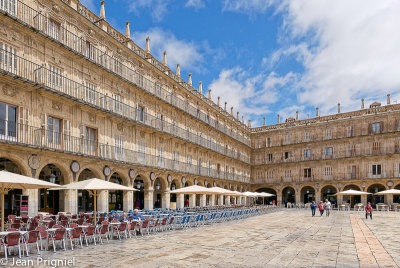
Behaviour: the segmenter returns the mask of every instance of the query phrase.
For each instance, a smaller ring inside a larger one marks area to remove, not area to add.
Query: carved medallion
[[[6,84],[2,86],[2,90],[3,94],[10,97],[14,97],[16,95],[17,91],[15,87],[8,84]]]
[[[52,108],[55,110],[60,111],[62,108],[62,104],[60,102],[54,101],[52,103]]]
[[[40,158],[36,155],[32,154],[34,155],[31,155],[28,159],[28,165],[33,169],[38,169],[40,165]]]

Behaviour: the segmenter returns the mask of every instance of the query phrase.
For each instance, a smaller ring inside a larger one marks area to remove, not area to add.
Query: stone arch
[[[121,210],[123,209],[124,193],[123,191],[119,191],[109,190],[108,193],[108,209],[109,211],[114,210]],[[112,182],[117,184],[124,185],[124,179],[119,172],[113,172],[109,177],[108,181]]]
[[[53,161],[49,161],[40,166],[37,171],[37,176],[39,179],[40,174],[46,166],[52,165],[56,167],[56,168],[60,170],[63,176],[63,184],[68,184],[73,182],[72,172],[69,168],[69,167],[62,163],[55,162]]]
[[[329,184],[321,187],[320,195],[321,201],[325,201],[327,199],[332,203],[337,203],[337,199],[336,196],[333,195],[338,192],[338,190],[336,186]]]
[[[31,169],[28,165],[26,161],[17,155],[8,153],[4,151],[3,151],[1,152],[0,153],[0,158],[2,159],[6,159],[10,161],[19,168],[19,174],[31,177],[32,176]]]
[[[296,201],[296,197],[295,199],[296,193],[295,188],[289,185],[288,185],[284,187],[283,186],[282,193],[282,203],[286,204],[286,203],[290,202],[291,203],[295,203]]]
[[[315,201],[316,196],[316,190],[313,186],[309,185],[305,185],[301,188],[300,193],[300,201],[305,204],[310,202]]]
[[[356,195],[348,196],[350,195],[345,195],[341,197],[343,201],[343,203],[348,203],[351,205],[349,206],[354,206],[354,204],[357,204],[361,202],[361,197],[360,195]],[[350,190],[354,190],[361,191],[361,187],[353,183],[348,183],[350,184],[346,184],[343,188],[343,191]]]
[[[400,203],[400,195],[393,195],[393,203]],[[392,188],[396,189],[400,190],[400,183],[399,183]]]
[[[378,204],[381,203],[385,203],[385,196],[381,195],[374,195],[375,193],[386,190],[386,186],[380,183],[375,183],[367,187],[367,192],[368,192],[373,194],[367,196],[367,201],[372,203],[370,204],[375,208],[377,203]]]
[[[105,179],[104,174],[96,168],[99,168],[95,166],[83,166],[85,167],[81,167],[81,169],[77,172],[76,177],[76,181],[79,181],[79,179],[82,173],[84,173],[88,171],[90,171],[95,178],[101,179]]]
[[[264,204],[272,204],[274,200],[276,205],[277,201],[277,191],[275,189],[267,187],[262,187],[257,189],[256,188],[256,192],[263,192],[267,193],[274,194],[274,196],[268,197],[264,197]]]
[[[348,183],[350,184],[345,184],[347,185],[343,186],[343,191],[350,190],[356,190],[361,191],[361,187],[355,184],[351,183]]]

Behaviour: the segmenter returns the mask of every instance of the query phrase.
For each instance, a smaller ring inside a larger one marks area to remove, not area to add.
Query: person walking
[[[318,206],[318,208],[320,212],[320,216],[322,216],[324,212],[324,205],[322,201],[321,200]]]
[[[324,208],[326,212],[325,213],[328,218],[330,215],[331,206],[331,202],[327,199],[325,201]]]
[[[365,206],[366,215],[366,219],[368,219],[368,215],[369,215],[371,220],[372,220],[372,212],[373,210],[370,202],[369,201],[366,207]]]
[[[312,217],[314,217],[315,216],[316,206],[314,201],[313,201],[310,206],[312,213]]]

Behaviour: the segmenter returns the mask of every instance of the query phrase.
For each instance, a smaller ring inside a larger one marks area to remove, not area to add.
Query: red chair
[[[166,229],[168,229],[172,230],[173,226],[174,217],[171,217],[167,226],[166,225]]]
[[[54,227],[55,223],[54,219],[53,221],[52,219],[48,224],[48,226],[47,226],[49,229]]]
[[[60,225],[64,227],[68,227],[68,219],[63,219],[62,221],[61,219]]]
[[[4,248],[5,258],[7,260],[8,253],[8,249],[11,247],[16,248],[14,247],[18,247],[19,257],[20,259],[21,257],[21,241],[20,236],[21,236],[19,232],[14,232],[12,233],[8,233],[10,234],[6,235],[5,240],[1,242],[1,244]]]
[[[133,233],[136,238],[136,231],[137,221],[133,221],[130,223],[129,230],[129,234],[130,238],[132,237],[131,235],[132,231]]]
[[[74,223],[70,223],[69,226],[71,228],[77,228],[78,226],[78,224]]]
[[[55,230],[55,235],[48,238],[51,240],[52,240],[53,245],[53,249],[55,253],[56,251],[56,242],[59,241],[64,248],[64,252],[66,250],[65,235],[66,229],[62,228]]]
[[[25,247],[27,254],[28,257],[29,255],[29,253],[28,246],[32,246],[31,247],[36,244],[36,248],[37,248],[38,255],[40,255],[39,245],[38,243],[38,239],[40,235],[40,232],[37,230],[32,230],[34,231],[29,231],[28,236],[29,234],[28,240],[26,240],[24,241]]]
[[[166,228],[167,222],[167,218],[163,218],[163,219],[160,223],[159,221],[158,227],[159,225],[159,230],[164,231]]]
[[[8,222],[10,223],[14,223],[16,218],[16,215],[8,215]]]
[[[18,231],[18,229],[16,228],[9,228],[6,230],[10,232],[13,231]]]
[[[24,223],[28,223],[29,217],[26,215],[22,215],[21,217],[21,221]]]
[[[71,235],[68,236],[69,240],[70,238],[71,247],[72,251],[73,249],[73,239],[74,241],[75,243],[78,238],[81,246],[81,248],[83,248],[82,243],[82,229],[81,227],[77,227],[73,229],[72,228]]]
[[[103,221],[99,232],[98,230],[96,233],[101,244],[103,244],[102,238],[103,237],[101,236],[106,237],[107,241],[109,241],[108,235],[109,237],[108,228],[108,222],[104,221]]]
[[[84,218],[82,217],[78,219],[77,224],[79,225],[83,225],[84,221]]]
[[[117,233],[119,240],[121,240],[121,232],[123,232],[125,236],[126,240],[127,238],[127,223],[125,222],[121,222],[121,223],[115,230]]]
[[[11,223],[11,228],[14,228],[19,230],[21,228],[21,224],[19,223],[13,223],[12,225]]]
[[[64,226],[60,225],[55,225],[51,228],[60,228],[58,229],[64,228]]]
[[[47,241],[46,242],[46,251],[48,248],[48,242],[47,235],[48,237],[47,229],[46,227],[42,225],[43,226],[39,226],[35,229],[38,231],[39,231],[39,235],[41,246],[41,250],[43,250],[43,240]]]
[[[93,239],[95,245],[96,245],[95,232],[95,226],[89,226],[89,227],[85,229],[87,229],[84,233],[84,237],[86,242],[87,248],[88,246],[88,237],[90,242],[91,238]]]
[[[139,229],[140,229],[140,232],[143,237],[143,229],[146,229],[147,231],[148,236],[149,234],[149,228],[150,228],[149,224],[149,220],[147,219],[143,221],[142,224]]]

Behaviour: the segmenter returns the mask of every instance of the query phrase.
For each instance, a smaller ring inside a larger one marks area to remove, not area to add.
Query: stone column
[[[39,191],[41,190],[33,189],[29,189],[25,190],[22,190],[22,194],[24,195],[28,195],[28,215],[32,217],[38,215],[39,201]],[[10,204],[9,205],[10,207]]]
[[[393,195],[385,195],[384,198],[384,202],[390,206],[390,208],[393,203]]]
[[[277,192],[276,201],[276,205],[279,206],[282,202],[282,193],[281,192]]]
[[[133,191],[123,191],[123,211],[129,212],[127,211],[132,210],[133,210],[133,205],[134,207],[133,200]]]
[[[215,206],[216,195],[214,194],[213,193],[210,197],[210,206]]]
[[[77,194],[77,190],[63,190],[65,195],[64,202],[65,213],[66,212],[70,212],[73,214],[77,214],[78,212],[78,201],[77,203],[78,198]]]
[[[97,211],[104,212],[109,212],[109,200],[108,191],[99,191],[97,194]]]
[[[318,189],[315,193],[315,199],[316,203],[320,203],[318,202],[323,201],[323,202],[326,200],[322,200],[321,197],[321,191]]]
[[[201,196],[200,194],[200,207],[204,207],[208,205],[206,203],[207,197],[207,195],[206,194],[202,194]]]
[[[153,209],[154,202],[153,201],[153,196],[154,190],[152,189],[146,189],[148,190],[144,190],[144,208],[149,210]]]
[[[184,194],[177,194],[176,197],[176,208],[183,208],[184,206]]]
[[[189,197],[189,207],[195,207],[196,205],[196,194],[190,194]]]
[[[161,206],[163,209],[168,208],[170,208],[170,191],[168,190],[164,192],[163,191],[162,198],[162,202]]]
[[[224,197],[223,195],[219,195],[218,204],[219,205],[223,205],[223,201]]]
[[[230,203],[230,196],[225,196],[225,205],[229,205]]]
[[[342,195],[338,195],[337,198],[337,204],[338,208],[340,204],[341,205],[343,202],[343,196]]]
[[[240,205],[241,205],[241,202],[242,198],[243,197],[239,196],[236,198],[237,203],[235,204]]]
[[[367,195],[361,195],[361,203],[365,205],[367,204]]]
[[[299,204],[301,201],[301,195],[300,191],[296,191],[295,196],[295,200],[296,204]]]

